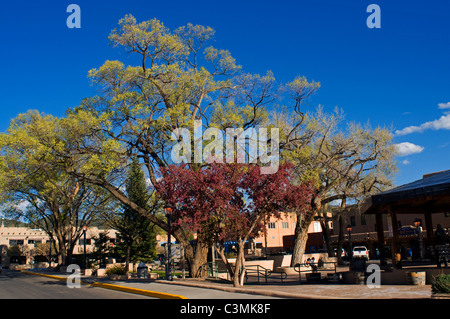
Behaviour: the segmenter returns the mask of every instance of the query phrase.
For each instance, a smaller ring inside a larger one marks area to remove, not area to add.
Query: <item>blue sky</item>
[[[87,78],[87,72],[105,61],[118,59],[126,63],[132,60],[122,49],[109,46],[108,35],[125,14],[131,13],[140,21],[156,17],[171,29],[190,23],[212,26],[216,31],[216,47],[228,49],[247,72],[264,74],[271,69],[278,81],[287,82],[299,74],[322,83],[321,90],[308,102],[311,109],[320,103],[329,113],[337,106],[343,109],[348,120],[390,127],[396,132],[394,142],[400,144],[407,155],[398,157],[399,169],[395,182],[399,185],[421,178],[425,173],[449,169],[450,141],[450,2],[446,0],[428,2],[420,1],[353,0],[291,1],[178,1],[131,1],[42,0],[17,2],[3,1],[0,10],[0,57],[1,65],[0,90],[0,130],[5,132],[11,119],[20,113],[33,109],[59,116],[63,115],[66,109],[78,105],[82,98],[95,94]],[[67,6],[73,2],[81,7],[81,29],[70,29],[66,26]],[[381,29],[368,29],[366,7],[373,2],[381,7]]]

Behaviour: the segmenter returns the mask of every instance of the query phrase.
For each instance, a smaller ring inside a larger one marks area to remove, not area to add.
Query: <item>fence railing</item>
[[[337,262],[322,262],[318,263],[301,263],[297,264],[294,266],[294,270],[299,273],[299,281],[301,284],[301,274],[304,273],[317,273],[321,271],[334,271],[334,273],[337,273]],[[304,268],[302,271],[302,267]]]
[[[271,270],[259,265],[245,265],[245,281],[248,282],[249,278],[255,277],[259,284],[263,278],[265,283],[267,283],[269,277],[276,278],[276,277],[271,275],[278,274],[280,275],[279,279],[282,281],[287,278],[287,274],[284,272],[274,272]],[[209,262],[202,266],[202,270],[205,278],[213,278],[218,279],[220,273],[226,273],[227,277],[227,280],[231,280],[230,274],[227,268],[223,265],[217,263]],[[242,269],[240,269],[239,274],[242,274]]]

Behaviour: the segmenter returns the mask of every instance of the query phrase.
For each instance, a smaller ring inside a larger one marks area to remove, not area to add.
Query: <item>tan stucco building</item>
[[[35,254],[34,250],[36,244],[50,242],[50,238],[44,230],[40,229],[33,229],[26,227],[5,227],[3,223],[0,226],[0,244],[1,260],[2,264],[8,263],[9,260],[6,255],[7,248],[18,245],[22,249],[23,254],[26,258],[26,263],[30,262],[30,257]],[[96,227],[89,227],[86,232],[86,253],[92,252],[94,248],[95,238],[99,236],[99,233],[106,231],[112,245],[114,245],[116,238],[116,230],[110,230],[100,229]],[[83,233],[74,248],[73,255],[84,254],[84,237]]]

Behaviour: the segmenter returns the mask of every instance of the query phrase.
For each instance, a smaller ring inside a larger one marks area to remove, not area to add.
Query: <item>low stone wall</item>
[[[266,260],[246,260],[245,263],[246,266],[254,265],[258,265],[267,269],[272,270],[274,269],[274,260],[270,260],[268,259]],[[231,258],[227,260],[230,264],[234,266],[236,259],[235,258]],[[221,261],[219,262],[223,264]]]
[[[292,256],[293,255],[274,255],[270,256],[267,256],[267,260],[273,260],[273,269],[271,270],[275,270],[280,267],[289,267],[291,262]]]
[[[273,270],[275,270],[280,267],[290,267],[291,262],[292,258],[292,255],[273,255],[271,256],[267,256],[268,261],[269,260],[273,260],[274,262]],[[309,258],[313,258],[314,257],[316,263],[321,259],[325,262],[337,262],[337,257],[330,257],[329,258],[328,253],[314,253],[310,254],[304,254],[303,257],[303,261],[301,262],[307,262],[305,261]]]
[[[23,270],[32,268],[32,266],[28,264],[24,264],[10,263],[9,268],[11,270]]]
[[[425,272],[425,284],[430,285],[434,279],[434,277],[443,272],[443,273],[450,274],[450,268],[420,267],[416,268],[394,269],[392,271],[388,271],[382,270],[380,274],[380,281],[381,285],[412,285],[408,281],[407,272]],[[352,271],[342,272],[343,276],[343,282],[349,284],[355,283],[355,273],[357,272]]]

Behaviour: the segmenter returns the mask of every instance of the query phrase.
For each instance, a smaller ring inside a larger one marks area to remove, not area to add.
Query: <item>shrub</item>
[[[112,267],[107,269],[106,271],[106,275],[114,275],[112,274],[119,275],[125,275],[126,273],[126,268],[124,266],[118,265],[116,265]]]
[[[434,277],[434,281],[432,282],[431,287],[433,293],[450,293],[450,274],[446,274],[442,273]]]

